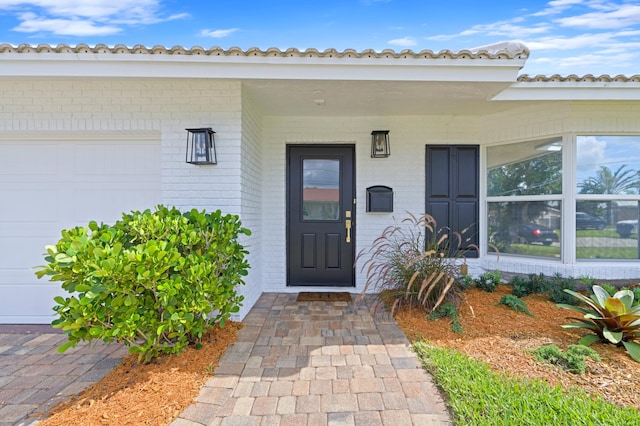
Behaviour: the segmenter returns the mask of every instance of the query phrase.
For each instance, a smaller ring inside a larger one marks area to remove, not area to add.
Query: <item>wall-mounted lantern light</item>
[[[215,132],[210,128],[192,128],[187,130],[187,138],[186,162],[192,164],[200,165],[209,164],[217,164],[217,161],[214,136]]]
[[[371,148],[371,158],[382,158],[389,157],[390,153],[389,136],[389,130],[376,130],[371,133],[372,137]]]

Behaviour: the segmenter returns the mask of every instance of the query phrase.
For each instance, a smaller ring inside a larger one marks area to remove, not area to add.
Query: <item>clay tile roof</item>
[[[176,46],[169,48],[161,46],[148,47],[141,45],[130,47],[120,44],[110,47],[103,44],[98,44],[92,47],[86,44],[80,44],[73,46],[62,44],[55,46],[44,44],[36,46],[21,44],[17,46],[4,43],[0,45],[0,53],[61,53],[120,54],[190,55],[264,57],[306,57],[329,58],[404,58],[433,59],[526,59],[530,55],[527,47],[519,43],[504,43],[472,49],[466,49],[458,51],[442,50],[438,52],[427,50],[416,52],[408,49],[398,52],[388,49],[378,52],[371,49],[366,49],[360,52],[353,49],[346,49],[341,52],[334,49],[328,49],[321,51],[312,48],[301,51],[295,48],[290,48],[283,51],[277,48],[269,48],[264,50],[254,47],[244,50],[238,47],[223,49],[219,47],[212,47],[208,49],[198,46],[188,48],[181,46]]]
[[[640,75],[635,75],[629,76],[619,75],[612,77],[606,74],[598,76],[595,76],[591,74],[587,74],[583,76],[579,76],[574,74],[563,76],[556,74],[550,76],[540,75],[531,76],[527,74],[523,74],[518,77],[517,81],[520,82],[624,82],[640,82]]]

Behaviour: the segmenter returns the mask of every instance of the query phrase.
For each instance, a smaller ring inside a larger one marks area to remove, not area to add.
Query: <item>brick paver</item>
[[[36,424],[56,404],[83,390],[101,379],[127,355],[127,349],[121,345],[98,342],[91,345],[81,344],[59,355],[56,348],[67,340],[66,336],[48,326],[26,326],[0,325],[0,426],[17,425],[26,426]]]
[[[308,426],[349,425],[363,426],[448,425],[452,423],[443,400],[428,373],[422,369],[406,338],[392,317],[379,308],[372,316],[369,308],[375,300],[373,296],[351,302],[296,302],[296,294],[264,293],[247,316],[237,342],[225,354],[211,379],[204,386],[194,404],[182,413],[172,426],[222,425],[304,425]]]

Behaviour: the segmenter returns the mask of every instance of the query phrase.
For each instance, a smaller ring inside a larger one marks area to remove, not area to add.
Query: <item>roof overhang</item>
[[[321,52],[314,49],[281,51],[277,49],[259,50],[221,49],[144,47],[104,46],[20,46],[0,45],[0,79],[33,78],[45,79],[70,78],[219,79],[240,81],[248,94],[266,113],[284,115],[317,115],[332,116],[343,115],[472,114],[486,109],[488,101],[515,83],[529,53],[526,47],[517,43],[503,43],[499,45],[456,52],[406,51],[398,53],[388,50],[377,52],[370,50],[359,52],[348,50],[341,52],[331,49]]]
[[[416,81],[447,81],[514,82],[526,58],[517,56],[511,57],[470,54],[401,54],[393,53],[381,54],[325,52],[321,54],[314,50],[302,52],[265,51],[236,53],[232,50],[221,53],[193,51],[169,54],[160,50],[135,50],[126,54],[115,50],[78,49],[57,51],[46,49],[3,49],[0,45],[0,76],[7,77],[118,77],[248,79],[299,80]]]
[[[640,76],[636,75],[631,77],[621,76],[611,77],[607,75],[596,77],[589,75],[581,77],[573,75],[563,77],[556,75],[549,77],[542,76],[530,77],[526,75],[519,77],[517,82],[495,96],[492,100],[497,101],[593,101],[601,100],[606,101],[640,101]]]

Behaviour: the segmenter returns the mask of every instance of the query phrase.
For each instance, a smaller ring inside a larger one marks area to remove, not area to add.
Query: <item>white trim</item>
[[[486,197],[486,202],[514,202],[519,201],[523,202],[528,201],[562,201],[562,194],[551,194],[549,195],[531,195],[509,196],[490,196]]]
[[[325,58],[292,56],[288,57],[186,55],[147,55],[40,53],[33,54],[17,53],[2,53],[0,57],[0,77],[69,77],[188,78],[302,80],[333,80],[390,81],[436,81],[499,82],[512,83],[516,81],[518,72],[524,65],[526,59],[501,59],[425,58]]]
[[[488,203],[486,194],[487,192],[487,145],[480,145],[479,154],[479,174],[480,172],[479,181],[479,215],[480,213],[479,222],[479,241],[480,249],[479,256],[481,260],[484,257],[488,254],[488,243],[489,239],[488,230],[488,212],[487,205]]]
[[[629,81],[627,82],[576,82],[540,83],[520,82],[512,85],[507,89],[499,93],[490,100],[494,101],[542,101],[561,100],[570,101],[593,100],[604,100],[608,101],[619,100],[636,100],[640,99],[640,82]]]
[[[561,237],[561,261],[566,264],[574,264],[576,260],[577,241],[576,218],[576,187],[577,147],[575,134],[563,135],[562,166],[563,191],[561,209],[561,222],[562,228]]]

